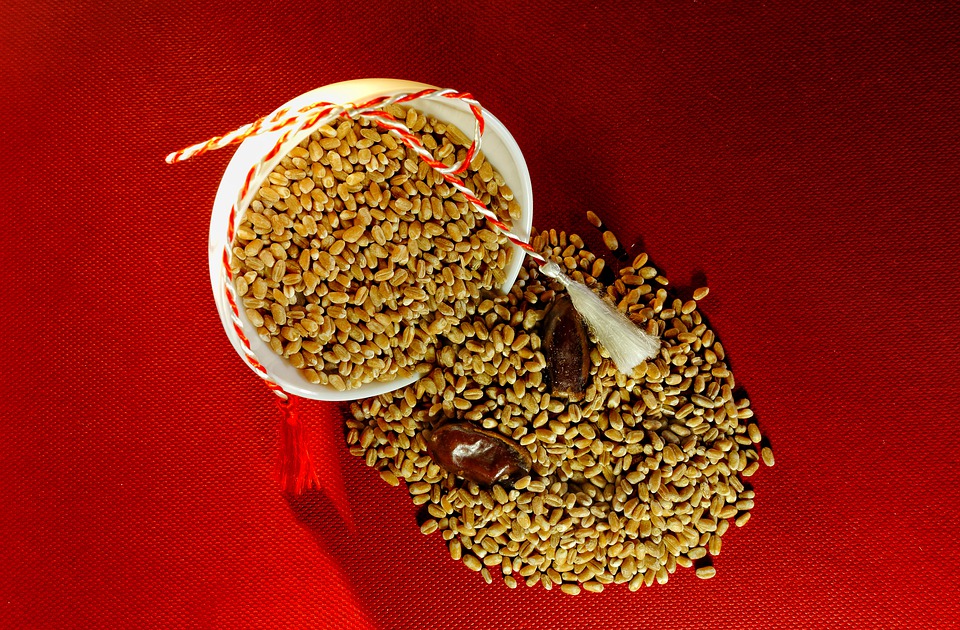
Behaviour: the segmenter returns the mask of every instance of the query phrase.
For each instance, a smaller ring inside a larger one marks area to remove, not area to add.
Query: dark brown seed
[[[586,329],[580,316],[573,306],[569,297],[565,295],[555,300],[544,319],[544,351],[546,356],[548,377],[552,389],[551,395],[579,400],[585,391],[590,369],[590,348]]]
[[[488,486],[498,482],[518,480],[529,472],[532,463],[527,450],[505,436],[497,432],[483,429],[468,423],[449,423],[438,428],[432,432],[427,445],[431,456],[436,463],[450,473],[482,485]]]
[[[543,331],[543,346],[547,361],[547,375],[552,389],[550,393],[555,396],[580,401],[587,386],[587,379],[590,374],[590,341],[587,335],[587,330],[569,297],[565,295],[554,301],[544,318]]]

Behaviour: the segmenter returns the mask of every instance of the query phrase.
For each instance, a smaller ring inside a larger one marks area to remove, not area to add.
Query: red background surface
[[[958,243],[960,239],[958,12],[953,3],[664,2],[623,10],[591,3],[270,2],[215,6],[207,2],[7,2],[0,11],[0,206],[3,226],[0,355],[4,368],[0,445],[0,622],[4,627],[651,628],[958,627],[960,563]],[[330,82],[372,76],[400,77],[470,91],[509,127],[527,156],[535,188],[536,224],[590,234],[584,210],[598,211],[628,244],[641,243],[677,286],[704,277],[712,292],[703,305],[776,451],[777,465],[753,477],[758,504],[748,525],[725,536],[716,579],[702,582],[682,568],[666,584],[631,593],[622,587],[572,598],[555,591],[488,585],[448,557],[438,536],[422,537],[404,490],[391,488],[345,450],[337,407],[306,402],[303,412],[321,439],[328,487],[341,483],[350,514],[342,521],[322,494],[288,501],[272,479],[277,414],[272,397],[230,348],[215,313],[205,263],[209,210],[230,149],[172,167],[161,161],[166,153],[251,121],[301,92]]]

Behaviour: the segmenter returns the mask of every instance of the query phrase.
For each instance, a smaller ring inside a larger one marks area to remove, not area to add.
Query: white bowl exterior
[[[211,217],[209,241],[209,269],[214,297],[223,327],[236,352],[243,358],[241,342],[233,326],[231,310],[224,294],[222,264],[230,210],[236,200],[246,174],[274,145],[280,136],[280,131],[247,138],[238,148],[226,169],[219,185]],[[311,384],[289,362],[277,355],[255,333],[241,308],[240,316],[254,354],[271,376],[286,392],[305,398],[330,401],[346,401],[375,396],[404,387],[417,381],[422,375],[416,374],[386,382],[374,382],[343,392],[329,386]],[[504,125],[484,109],[485,128],[481,150],[512,190],[521,208],[521,218],[513,224],[514,234],[528,241],[532,225],[532,188],[528,170],[519,147]],[[283,106],[293,110],[318,102],[361,104],[375,97],[434,88],[425,84],[393,79],[363,79],[328,85],[302,94]],[[455,125],[468,135],[472,135],[475,119],[466,104],[457,99],[421,99],[411,102],[418,110]],[[508,292],[515,282],[524,259],[523,250],[511,244],[513,252],[506,268],[506,280],[500,291]],[[240,208],[237,218],[238,225],[246,208]]]

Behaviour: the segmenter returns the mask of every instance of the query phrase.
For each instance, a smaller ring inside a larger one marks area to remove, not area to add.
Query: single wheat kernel
[[[431,492],[431,487],[429,483],[420,481],[409,484],[408,489],[411,495],[425,494]]]
[[[380,471],[380,477],[391,486],[399,486],[399,481],[395,474],[389,470],[385,469]]]
[[[711,565],[707,565],[696,569],[696,574],[698,578],[704,579],[708,579],[713,578],[716,574],[716,569]]]
[[[775,461],[772,449],[769,447],[763,447],[761,450],[761,456],[765,465],[770,466],[774,466]]]
[[[617,251],[619,248],[619,243],[615,235],[610,231],[605,231],[602,235],[603,241],[606,247],[611,251]]]
[[[463,556],[462,561],[470,570],[475,571],[480,571],[484,568],[482,563],[479,558],[472,554],[468,554]]]

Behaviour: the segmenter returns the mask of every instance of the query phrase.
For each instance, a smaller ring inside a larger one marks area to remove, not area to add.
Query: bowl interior
[[[222,259],[230,211],[248,171],[272,148],[281,135],[278,131],[248,138],[240,145],[226,169],[219,186],[212,213],[209,242],[209,259],[211,283],[220,318],[228,337],[238,354],[243,355],[241,343],[232,323],[232,314],[223,290]],[[287,392],[306,398],[331,401],[360,399],[399,389],[417,381],[422,375],[416,374],[386,382],[369,383],[357,388],[341,392],[330,386],[311,384],[288,362],[274,353],[257,335],[241,309],[240,318],[254,354],[280,386]],[[529,238],[532,222],[532,191],[529,174],[519,146],[502,123],[484,109],[485,129],[481,148],[486,157],[501,174],[521,207],[522,216],[513,226],[514,233],[525,239]],[[417,91],[432,87],[421,83],[388,79],[364,79],[325,86],[301,95],[284,105],[292,110],[317,102],[348,103],[360,104],[378,96]],[[453,99],[420,99],[410,103],[418,110],[455,125],[468,135],[473,135],[474,117],[464,102]],[[509,291],[516,279],[523,261],[522,249],[511,244],[512,252],[506,270],[506,282],[499,288],[504,292]],[[238,208],[237,221],[241,218],[245,208]],[[270,172],[271,164],[261,172],[265,175]]]

